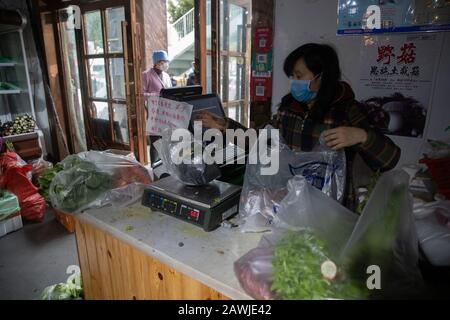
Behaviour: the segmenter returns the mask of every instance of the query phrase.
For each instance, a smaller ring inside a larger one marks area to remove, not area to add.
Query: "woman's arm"
[[[370,125],[366,115],[361,109],[360,104],[355,103],[350,107],[349,114],[349,120],[351,126],[363,129],[367,135],[366,141],[351,147],[359,153],[369,167],[375,171],[387,171],[393,169],[397,164],[400,158],[401,152],[400,148],[389,138]]]

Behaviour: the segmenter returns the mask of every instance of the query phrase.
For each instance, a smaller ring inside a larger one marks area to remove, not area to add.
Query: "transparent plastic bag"
[[[77,212],[83,209],[87,209],[91,203],[98,199],[104,199],[106,192],[117,189],[120,189],[132,184],[138,183],[146,185],[152,182],[148,170],[134,159],[120,155],[113,154],[105,152],[89,151],[67,157],[61,164],[65,170],[59,172],[52,180],[49,191],[51,201],[53,206],[69,213]]]
[[[416,218],[415,223],[420,244],[426,257],[433,266],[450,266],[450,201],[439,201],[431,203],[422,204],[414,208],[414,214]]]
[[[336,152],[331,150],[321,144],[311,152],[296,152],[291,150],[280,137],[277,141],[271,140],[270,152],[277,154],[279,161],[279,171],[273,175],[262,175],[262,169],[266,166],[260,163],[256,164],[247,164],[240,202],[239,216],[246,221],[242,231],[247,232],[259,232],[269,230],[279,210],[280,204],[288,192],[287,182],[295,176],[302,176],[313,186],[332,199],[342,202],[345,190],[346,170],[346,160],[344,151]],[[256,144],[249,153],[255,152]]]
[[[30,162],[33,168],[31,174],[32,172],[32,178],[33,184],[34,184],[38,186],[39,177],[43,174],[42,173],[49,169],[53,168],[53,164],[52,163],[45,160],[44,160],[42,156],[40,159],[34,160]]]
[[[344,248],[358,220],[358,216],[316,188],[312,187],[304,177],[300,176],[296,176],[288,181],[288,193],[284,199],[280,202],[278,213],[274,219],[274,225],[277,227],[292,230],[299,230],[305,228],[311,228],[327,241],[330,245],[331,252],[341,252]]]
[[[271,287],[272,276],[269,264],[271,252],[268,248],[275,246],[282,233],[289,230],[296,232],[309,228],[327,243],[329,256],[345,274],[344,278],[352,280],[349,292],[359,294],[361,298],[403,298],[420,294],[423,282],[418,267],[418,242],[412,214],[412,201],[408,192],[408,175],[401,171],[393,171],[383,175],[378,182],[360,218],[353,213],[312,186],[302,177],[293,177],[288,184],[288,193],[280,204],[278,213],[273,221],[275,238],[267,239],[271,235],[264,235],[259,248],[265,248],[244,256],[236,262],[241,267],[236,274],[244,289],[251,289],[247,292],[256,298],[274,297],[273,293],[267,295],[267,288]],[[381,290],[370,291],[366,288],[368,277],[367,268],[374,265],[379,266],[381,271]],[[246,266],[246,270],[242,271],[242,266]]]
[[[375,290],[371,293],[376,297],[393,298],[412,296],[419,293],[422,288],[423,282],[418,266],[419,254],[418,250],[419,246],[412,209],[413,202],[408,190],[409,184],[409,176],[403,171],[391,171],[381,176],[351,235],[341,256],[346,265],[347,272],[360,281],[367,281],[367,270],[369,266],[378,266],[381,271],[381,290]]]
[[[87,209],[92,209],[101,208],[107,206],[111,206],[118,209],[127,207],[141,200],[142,196],[147,185],[139,183],[133,183],[122,187],[110,190],[104,193],[95,200],[77,211],[81,212]]]
[[[245,292],[255,299],[260,300],[272,300],[276,299],[275,294],[271,291],[273,268],[272,262],[274,254],[274,247],[258,247],[251,250],[234,263],[234,271],[241,285]]]
[[[154,145],[166,168],[169,174],[174,177],[185,185],[196,186],[205,185],[214,180],[220,177],[221,173],[219,167],[215,164],[208,164],[204,161],[203,150],[203,145],[201,141],[195,141],[192,135],[190,141],[171,142],[172,133],[172,129],[168,128],[162,132],[162,139],[158,140]],[[179,164],[174,160],[181,156],[183,161]],[[195,150],[201,151],[196,154]],[[213,161],[208,161],[208,163],[213,163]]]

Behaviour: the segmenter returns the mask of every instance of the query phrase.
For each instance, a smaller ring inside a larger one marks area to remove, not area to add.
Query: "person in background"
[[[143,92],[144,96],[150,96],[154,95],[159,96],[162,89],[172,88],[172,80],[167,72],[169,68],[169,60],[167,52],[162,50],[157,50],[159,51],[154,51],[152,56],[153,62],[153,67],[143,73]],[[148,143],[150,147],[150,156],[152,167],[160,159],[158,154],[153,144],[156,141],[161,137],[155,136],[148,136]],[[146,103],[145,104],[145,118],[148,119],[148,113]]]
[[[284,63],[284,71],[290,82],[289,94],[283,97],[274,121],[272,125],[279,129],[281,135],[292,150],[311,151],[319,144],[319,139],[323,137],[328,147],[334,150],[344,150],[346,155],[347,167],[346,187],[344,205],[354,211],[356,207],[355,179],[361,174],[355,160],[360,159],[373,172],[383,172],[394,168],[400,159],[401,151],[399,147],[394,144],[392,140],[370,125],[369,121],[361,106],[355,99],[355,95],[350,85],[345,82],[341,81],[341,71],[337,53],[331,46],[323,44],[309,43],[298,48],[288,55]],[[227,118],[220,118],[209,112],[205,111],[197,114],[197,120],[202,121],[204,127],[215,128],[221,130],[243,128],[239,123]]]
[[[187,86],[192,86],[196,85],[195,74],[195,62],[192,62],[192,67],[189,71],[188,73]]]
[[[153,67],[143,73],[143,90],[144,96],[155,95],[159,95],[161,90],[172,87],[172,82],[170,77],[167,72],[169,68],[169,60],[167,52],[163,50],[157,50],[159,51],[154,51],[152,56],[153,60]]]

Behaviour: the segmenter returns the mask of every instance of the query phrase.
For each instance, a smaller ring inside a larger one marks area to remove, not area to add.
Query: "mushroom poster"
[[[374,36],[367,36],[363,38],[361,50],[360,61],[361,70],[358,87],[357,97],[368,116],[372,125],[378,128],[385,134],[419,138],[423,137],[431,104],[433,85],[443,41],[440,34],[420,34],[410,35]]]

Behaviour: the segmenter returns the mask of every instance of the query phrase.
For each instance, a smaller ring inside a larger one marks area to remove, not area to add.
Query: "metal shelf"
[[[0,89],[0,95],[11,94],[19,94],[23,92],[23,90],[16,86],[12,84],[8,83],[2,83],[8,87],[7,89]]]

